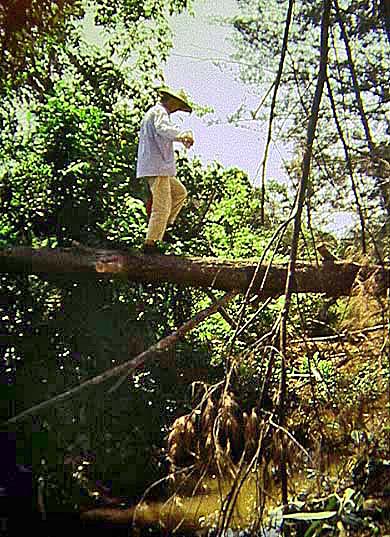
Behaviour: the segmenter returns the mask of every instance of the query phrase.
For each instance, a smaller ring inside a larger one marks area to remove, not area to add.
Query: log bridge
[[[69,248],[43,248],[17,247],[0,250],[0,273],[34,274],[46,279],[59,280],[64,277],[68,280],[79,280],[87,278],[119,278],[137,282],[160,284],[168,282],[186,286],[227,291],[246,292],[252,281],[251,291],[262,298],[277,297],[284,293],[288,264],[276,265],[259,265],[257,259],[231,260],[212,258],[184,257],[172,255],[146,255],[138,251],[125,251],[96,249],[80,246]],[[384,295],[390,286],[390,267],[375,265],[362,265],[352,262],[332,260],[316,265],[300,263],[296,265],[294,292],[305,293],[321,293],[334,297],[349,295],[356,282],[370,282],[370,289],[376,294]]]

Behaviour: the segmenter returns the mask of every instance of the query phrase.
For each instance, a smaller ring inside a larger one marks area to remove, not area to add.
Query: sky
[[[233,41],[234,31],[230,26],[219,23],[214,19],[234,16],[239,13],[236,0],[193,0],[192,5],[193,16],[187,12],[170,17],[170,26],[173,33],[173,47],[169,58],[164,68],[165,83],[176,89],[183,88],[190,96],[192,100],[200,105],[213,107],[214,112],[203,117],[176,112],[171,119],[185,129],[190,128],[194,132],[195,143],[192,149],[186,150],[180,145],[180,150],[187,151],[189,157],[198,156],[204,164],[216,160],[226,167],[236,167],[246,172],[254,186],[258,186],[260,181],[259,175],[267,133],[267,123],[262,125],[258,122],[240,123],[238,127],[228,122],[228,117],[244,105],[247,110],[256,110],[268,88],[254,87],[240,81],[238,67],[230,56],[235,50]],[[273,179],[279,182],[290,182],[284,170],[283,160],[290,158],[287,148],[277,141],[272,141],[267,162],[267,180]],[[326,217],[328,224],[322,227],[340,237],[354,224],[354,217],[348,212],[327,212]],[[92,13],[85,27],[87,39],[96,43],[100,41],[98,29],[92,22]],[[226,62],[215,62],[216,58]]]
[[[182,87],[199,105],[211,106],[215,112],[198,119],[194,114],[186,118],[178,118],[179,114],[172,115],[173,120],[183,121],[183,126],[193,129],[195,140],[195,144],[189,153],[199,156],[204,163],[217,160],[225,166],[235,166],[247,172],[252,182],[257,183],[256,177],[262,159],[267,131],[267,125],[257,131],[248,123],[245,129],[228,124],[227,118],[243,104],[252,110],[256,109],[264,92],[240,82],[236,64],[228,63],[228,68],[224,68],[214,62],[214,58],[230,60],[229,55],[235,50],[232,43],[233,29],[213,21],[212,18],[238,15],[236,0],[194,0],[193,5],[194,16],[185,13],[171,17],[170,23],[174,34],[173,49],[164,71],[166,83],[177,89]],[[281,154],[285,154],[284,147],[272,145],[268,166],[269,175],[273,178],[281,181],[286,179],[283,169]],[[219,123],[210,125],[210,119]]]
[[[239,14],[236,0],[193,0],[194,16],[184,13],[171,17],[170,24],[174,34],[172,51],[164,70],[165,82],[177,89],[182,88],[199,104],[213,107],[214,113],[198,119],[194,114],[176,114],[171,118],[194,131],[195,143],[189,154],[199,156],[204,163],[216,160],[226,167],[234,166],[246,171],[252,183],[258,187],[260,180],[259,174],[267,133],[267,124],[261,125],[248,122],[246,129],[227,123],[227,118],[243,104],[250,110],[255,110],[261,101],[266,89],[248,86],[240,81],[237,67],[234,63],[228,64],[229,68],[221,67],[221,63],[212,62],[213,58],[230,60],[230,54],[234,52],[233,29],[213,21],[217,17],[230,17]],[[267,165],[267,180],[274,179],[280,182],[290,182],[283,166],[283,160],[289,158],[288,149],[276,141],[271,143]],[[327,223],[323,228],[341,238],[353,224],[356,218],[349,212],[327,212]],[[211,119],[218,120],[219,124],[209,124]]]
[[[168,61],[163,69],[166,84],[176,89],[183,88],[195,103],[213,108],[214,112],[200,118],[195,114],[175,113],[172,117],[173,122],[193,130],[195,141],[193,148],[188,151],[189,157],[198,155],[204,164],[216,160],[226,167],[233,166],[245,171],[254,185],[259,183],[258,175],[263,155],[267,130],[267,125],[262,126],[257,122],[240,123],[241,127],[235,126],[228,122],[228,117],[236,112],[242,104],[248,110],[256,110],[266,90],[242,83],[239,78],[238,66],[230,56],[235,50],[233,39],[234,30],[229,26],[216,22],[215,18],[230,17],[239,14],[236,0],[192,0],[193,15],[187,12],[170,17],[169,23],[173,34],[173,47]],[[286,158],[286,150],[280,145],[271,144],[267,165],[268,177],[281,181],[287,181],[283,168],[282,158]],[[86,40],[98,45],[103,39],[98,27],[93,24],[93,12],[89,11],[84,22],[84,29]],[[214,59],[225,60],[224,66]]]

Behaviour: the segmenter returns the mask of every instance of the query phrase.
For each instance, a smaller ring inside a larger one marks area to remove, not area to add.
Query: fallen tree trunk
[[[69,279],[76,280],[88,277],[118,277],[140,282],[160,284],[166,282],[196,287],[229,291],[234,289],[243,292],[247,290],[257,265],[254,259],[232,261],[213,258],[180,257],[171,255],[145,255],[139,252],[133,252],[71,248],[63,249],[16,247],[0,251],[0,273],[14,273],[35,274],[47,278],[62,275]],[[365,267],[355,263],[337,261],[326,262],[319,266],[297,263],[293,291],[303,293],[322,293],[335,297],[349,294],[358,275],[360,281],[366,280],[375,274],[375,292],[382,295],[389,287],[390,269],[374,265]],[[270,267],[265,283],[263,279],[268,265],[260,267],[253,286],[253,294],[261,292],[261,297],[276,297],[284,293],[287,274],[287,265],[275,265]]]

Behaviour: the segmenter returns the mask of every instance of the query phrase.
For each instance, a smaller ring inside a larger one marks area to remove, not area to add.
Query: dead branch
[[[262,169],[261,182],[261,197],[260,220],[262,225],[264,225],[265,219],[265,184],[266,166],[270,144],[272,137],[272,129],[278,92],[281,80],[288,43],[289,33],[291,24],[294,0],[289,0],[288,10],[287,12],[281,53],[276,78],[274,84],[274,88],[268,124],[268,131],[266,144],[263,159],[261,165]]]
[[[380,324],[372,327],[368,327],[360,330],[350,331],[340,332],[342,333],[326,336],[317,337],[309,338],[303,338],[291,340],[289,343],[291,344],[300,343],[322,343],[331,342],[348,341],[355,336],[359,337],[360,336],[364,337],[364,333],[365,334],[387,329],[386,325]]]
[[[220,314],[223,318],[231,327],[234,331],[236,328],[236,322],[229,314],[226,309],[221,307],[219,311]],[[214,303],[216,299],[214,295],[211,291],[206,290],[206,294]]]
[[[367,254],[366,225],[362,206],[353,168],[352,161],[341,124],[338,116],[335,102],[328,76],[326,81],[329,100],[333,116],[338,133],[343,146],[344,153],[348,172],[351,181],[351,185],[359,218],[361,231],[362,253]]]
[[[110,378],[125,373],[125,375],[110,391],[114,391],[121,383],[137,369],[144,365],[149,360],[159,355],[167,349],[175,344],[190,331],[208,317],[218,312],[219,308],[223,306],[238,293],[232,290],[219,300],[200,312],[171,334],[161,340],[134,358],[106,371],[105,372],[90,379],[73,388],[18,414],[6,422],[8,424],[19,422],[27,417],[61,402],[61,403],[72,398],[88,387],[98,385]]]

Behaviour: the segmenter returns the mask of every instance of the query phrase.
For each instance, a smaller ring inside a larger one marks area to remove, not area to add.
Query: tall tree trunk
[[[360,117],[365,134],[367,144],[369,149],[370,157],[373,162],[378,162],[378,157],[374,140],[370,128],[366,112],[364,106],[357,75],[357,73],[347,32],[340,9],[338,4],[338,0],[334,0],[336,10],[337,18],[348,59],[348,66],[351,76],[355,95]],[[387,183],[383,177],[377,177],[377,184],[382,200],[384,208],[386,211],[388,216],[390,216],[390,190]]]
[[[287,330],[287,324],[292,295],[295,284],[298,245],[300,236],[302,212],[308,187],[313,144],[315,136],[321,99],[326,78],[328,55],[328,38],[331,0],[324,0],[321,28],[320,62],[316,88],[312,104],[307,131],[305,151],[302,164],[302,174],[299,185],[296,203],[296,212],[294,220],[293,234],[285,290],[285,297],[280,326],[280,351],[282,359],[282,367],[279,396],[279,424],[283,428],[285,420],[285,400],[287,387],[286,362]],[[282,499],[284,507],[288,506],[287,476],[285,454],[285,438],[283,437],[283,445],[281,465],[282,491]]]

